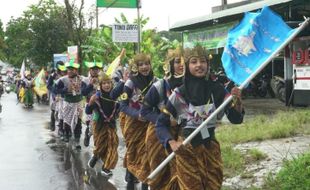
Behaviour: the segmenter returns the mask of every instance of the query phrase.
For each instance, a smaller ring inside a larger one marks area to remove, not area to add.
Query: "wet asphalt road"
[[[8,94],[4,94],[1,99],[3,110],[0,114],[0,148],[1,152],[0,161],[0,189],[13,190],[31,189],[35,190],[44,189],[48,190],[63,189],[72,189],[72,177],[62,168],[62,163],[58,161],[57,156],[45,143],[50,137],[46,128],[48,117],[48,109],[45,107],[36,107],[31,110],[24,109],[20,104],[16,106],[16,98],[15,94],[12,93]]]
[[[125,149],[124,142],[120,138],[119,153],[119,160],[111,178],[107,178],[100,173],[102,161],[98,162],[94,169],[87,167],[87,162],[92,153],[93,142],[91,139],[91,147],[85,147],[82,144],[82,151],[77,151],[72,147],[71,142],[67,143],[62,142],[57,136],[56,132],[52,132],[48,129],[50,112],[49,106],[45,105],[39,105],[35,103],[33,109],[26,109],[20,104],[16,105],[16,94],[11,92],[10,94],[4,94],[0,100],[3,106],[3,110],[0,114],[0,148],[1,152],[0,161],[0,189],[7,190],[65,190],[85,189],[86,190],[103,190],[126,189],[124,180],[125,170],[122,166]],[[82,127],[84,132],[85,126]]]
[[[82,144],[82,151],[75,150],[70,143],[63,143],[57,136],[57,132],[52,132],[48,129],[49,123],[50,111],[49,106],[34,104],[34,109],[26,109],[20,104],[16,105],[16,96],[13,92],[9,94],[4,94],[0,100],[3,106],[3,111],[0,115],[0,190],[76,190],[113,190],[115,189],[124,190],[126,185],[124,181],[125,170],[122,166],[125,149],[124,143],[119,132],[120,142],[118,150],[119,154],[119,160],[111,178],[106,178],[100,174],[101,166],[102,162],[99,162],[94,169],[87,167],[87,162],[92,154],[93,140],[90,147],[85,147]],[[259,100],[249,100],[244,101],[247,113],[245,119],[249,119],[265,106],[267,103],[269,106],[268,113],[273,110],[286,110],[282,103],[273,103],[276,101],[271,99]],[[139,190],[139,183],[135,189]],[[83,131],[85,130],[85,126],[83,126]]]

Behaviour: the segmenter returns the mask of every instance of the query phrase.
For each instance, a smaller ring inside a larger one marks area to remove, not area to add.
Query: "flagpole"
[[[292,34],[279,48],[275,50],[264,63],[259,66],[257,70],[250,75],[238,88],[241,90],[266,66],[289,42],[298,35],[299,32],[306,27],[309,23],[310,18],[307,18]],[[204,122],[197,128],[184,140],[182,144],[185,145],[189,143],[201,130],[202,128],[222,110],[229,104],[233,97],[234,96],[230,95],[228,97]],[[147,179],[151,179],[155,177],[174,157],[176,153],[172,152],[152,173],[147,177]]]

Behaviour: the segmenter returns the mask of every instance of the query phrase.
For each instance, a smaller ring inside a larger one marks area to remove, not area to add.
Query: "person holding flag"
[[[34,85],[32,76],[30,72],[31,71],[25,71],[25,78],[23,78],[21,82],[21,86],[23,90],[18,94],[20,94],[20,98],[21,102],[23,102],[26,108],[32,108],[33,106],[34,101],[33,100],[33,89]]]
[[[184,84],[174,90],[166,104],[156,123],[156,132],[159,139],[166,149],[176,153],[176,170],[179,182],[180,189],[202,190],[203,189],[220,189],[223,178],[223,167],[220,150],[220,146],[215,137],[216,119],[222,117],[224,113],[232,123],[237,124],[242,123],[244,113],[238,88],[233,88],[231,93],[235,96],[236,100],[226,107],[225,111],[221,113],[210,122],[207,125],[199,134],[194,137],[190,144],[186,146],[182,145],[182,140],[189,136],[217,107],[221,105],[228,93],[220,83],[208,79],[209,65],[206,51],[202,47],[198,46],[192,49],[186,49],[184,53],[185,61],[185,73]],[[178,126],[181,133],[179,139],[172,135],[170,131],[172,126],[171,121],[171,117],[178,122]]]
[[[81,93],[82,77],[78,74],[78,70],[80,66],[79,64],[74,62],[74,60],[70,60],[69,62],[65,63],[67,70],[67,75],[60,78],[56,86],[56,92],[61,94],[64,96],[63,109],[64,134],[64,141],[69,143],[70,134],[74,133],[74,141],[76,149],[81,150],[80,142],[80,138],[82,131],[82,125],[81,121],[83,110],[82,112],[82,107],[81,102],[83,97]]]
[[[85,62],[85,64],[89,69],[89,77],[84,77],[82,82],[81,91],[83,96],[86,96],[86,102],[88,103],[90,99],[90,98],[100,87],[98,78],[99,74],[103,67],[103,63],[101,62],[93,61],[95,62]],[[90,124],[92,116],[92,114],[87,114],[86,119],[86,127],[84,135],[84,146],[88,147],[89,146],[89,142],[92,134],[92,129],[90,128],[91,124]]]

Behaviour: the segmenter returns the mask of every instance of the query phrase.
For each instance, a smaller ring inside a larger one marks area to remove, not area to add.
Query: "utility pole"
[[[137,48],[139,54],[141,50],[140,49],[141,37],[141,33],[140,20],[140,9],[141,7],[140,0],[137,0],[137,15],[138,19],[137,17],[138,31],[138,46]]]

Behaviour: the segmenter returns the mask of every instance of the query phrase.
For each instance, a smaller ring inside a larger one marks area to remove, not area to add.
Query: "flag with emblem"
[[[264,7],[262,10],[255,13],[249,12],[245,13],[243,20],[236,26],[229,31],[225,48],[221,58],[223,66],[228,77],[237,84],[240,85],[248,79],[250,75],[256,72],[264,63],[268,62],[284,47],[283,45],[287,44],[293,37],[297,35],[297,29],[292,29],[284,22],[280,16],[275,13],[268,7]]]

